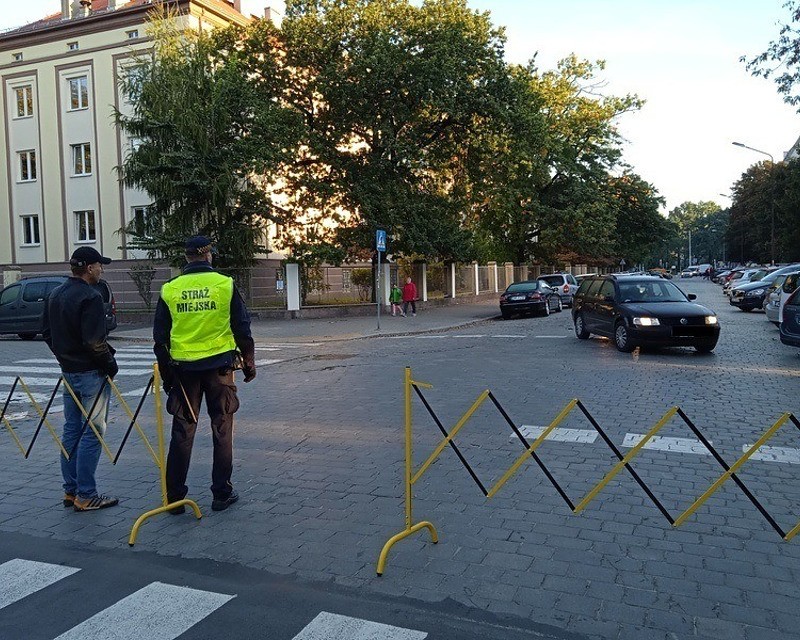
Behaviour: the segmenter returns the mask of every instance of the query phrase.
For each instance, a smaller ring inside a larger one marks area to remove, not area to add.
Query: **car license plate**
[[[519,295],[515,296],[512,296],[510,299],[513,301],[520,301],[525,299],[525,296]]]

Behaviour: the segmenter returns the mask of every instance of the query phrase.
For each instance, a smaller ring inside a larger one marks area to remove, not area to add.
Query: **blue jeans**
[[[98,495],[95,478],[95,474],[101,452],[101,445],[90,425],[87,426],[76,448],[75,447],[85,420],[84,415],[67,390],[64,389],[63,399],[65,420],[62,438],[64,447],[72,457],[68,460],[61,454],[61,466],[64,483],[64,492],[85,499]],[[88,413],[91,409],[101,389],[105,377],[97,371],[75,373],[63,373],[64,378]],[[110,389],[106,384],[92,414],[92,422],[101,435],[105,435],[110,395]]]

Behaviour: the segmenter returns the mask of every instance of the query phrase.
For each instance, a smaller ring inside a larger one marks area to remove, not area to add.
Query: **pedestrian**
[[[46,301],[43,317],[43,337],[58,361],[64,381],[74,393],[75,399],[65,387],[63,395],[64,424],[62,442],[69,457],[61,456],[64,495],[63,505],[79,512],[93,511],[118,505],[118,498],[98,494],[95,476],[101,452],[101,443],[94,431],[88,424],[84,430],[85,418],[80,406],[88,413],[92,424],[101,435],[105,434],[110,395],[110,389],[105,377],[112,378],[119,372],[113,349],[107,342],[106,317],[102,295],[95,287],[99,282],[105,266],[112,261],[91,247],[83,246],[75,250],[70,258],[71,277],[51,292]]]
[[[399,312],[401,316],[405,316],[405,312],[401,309],[402,293],[400,289],[396,283],[392,285],[390,293],[390,300],[391,306],[392,316],[394,316]]]
[[[407,316],[409,304],[410,304],[412,311],[412,316],[416,316],[416,306],[415,302],[417,298],[417,290],[415,285],[412,281],[412,277],[408,277],[402,291],[403,309],[403,316]]]
[[[167,496],[170,503],[184,499],[189,491],[186,482],[201,403],[204,397],[210,420],[213,439],[212,496],[212,510],[221,511],[236,503],[239,497],[232,484],[234,414],[239,407],[233,371],[241,364],[246,384],[256,377],[254,341],[251,336],[249,312],[233,280],[212,268],[213,245],[206,236],[193,236],[185,242],[185,257],[187,262],[180,275],[164,284],[157,305],[153,327],[154,350],[168,397],[166,407],[173,420],[166,472]],[[179,506],[169,511],[174,514],[184,513],[185,507]]]

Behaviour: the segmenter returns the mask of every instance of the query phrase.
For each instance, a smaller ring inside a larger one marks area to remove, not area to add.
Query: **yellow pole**
[[[168,503],[166,479],[166,460],[164,430],[162,409],[161,386],[160,372],[157,364],[154,363],[153,367],[154,371],[153,386],[155,401],[156,422],[158,443],[158,451],[161,489],[162,495],[162,505],[166,506]]]

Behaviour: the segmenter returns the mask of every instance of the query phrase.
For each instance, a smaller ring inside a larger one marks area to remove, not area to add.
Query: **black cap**
[[[73,253],[70,260],[70,265],[76,267],[82,267],[90,265],[90,264],[99,263],[106,265],[111,263],[111,259],[107,257],[102,256],[97,250],[92,247],[87,246],[83,246],[76,249]]]
[[[185,244],[185,251],[186,255],[201,255],[207,253],[213,253],[213,243],[210,238],[203,236],[195,236],[188,238]]]

